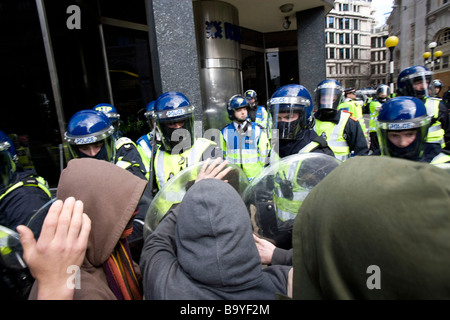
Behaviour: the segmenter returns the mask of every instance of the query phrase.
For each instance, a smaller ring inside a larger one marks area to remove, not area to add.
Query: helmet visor
[[[407,81],[407,85],[410,95],[422,99],[428,97],[428,90],[430,89],[432,81],[432,73],[429,71],[425,71],[421,72],[415,73],[406,77],[405,81]]]
[[[281,139],[295,139],[298,133],[303,130],[306,126],[307,121],[306,116],[306,111],[310,104],[309,100],[302,97],[284,97],[280,98],[272,98],[270,101],[270,109],[272,114],[273,124],[273,128],[278,130],[278,137]]]
[[[316,92],[316,104],[318,107],[318,109],[337,109],[338,105],[339,105],[341,96],[342,94],[342,90],[338,88],[334,87],[331,87],[327,88],[319,88]]]
[[[378,139],[380,147],[381,155],[392,157],[402,158],[414,160],[422,156],[424,144],[428,133],[428,129],[431,123],[431,117],[426,116],[415,119],[400,121],[382,122],[378,121],[376,122]],[[412,132],[416,132],[416,137],[412,143],[408,145],[396,145],[392,139],[389,139],[389,132],[395,132],[400,133],[405,131]]]
[[[192,113],[181,117],[175,117],[167,119],[161,118],[157,118],[157,129],[161,134],[161,141],[164,147],[164,150],[168,152],[177,153],[183,152],[193,146],[194,140],[194,118]]]
[[[5,149],[0,151],[0,188],[6,187],[11,183],[12,179],[15,169],[13,161],[12,161],[10,153]],[[0,146],[3,144],[5,143],[1,143]]]

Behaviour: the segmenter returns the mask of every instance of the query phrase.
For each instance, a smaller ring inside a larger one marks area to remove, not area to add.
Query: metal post
[[[61,95],[60,92],[59,82],[57,72],[52,46],[51,40],[50,33],[48,26],[45,8],[43,0],[36,0],[36,4],[39,18],[40,24],[43,40],[46,56],[50,77],[58,121],[61,137],[62,141],[64,141],[64,134],[66,127]]]
[[[394,92],[394,79],[393,81],[394,75],[394,61],[393,52],[395,47],[391,47],[389,48],[390,52],[390,60],[389,65],[390,73],[390,77],[389,81],[390,85],[390,92],[392,96]]]

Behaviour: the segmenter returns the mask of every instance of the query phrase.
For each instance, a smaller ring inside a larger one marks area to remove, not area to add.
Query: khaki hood
[[[139,201],[146,186],[146,181],[111,163],[101,160],[83,158],[71,160],[66,169],[62,171],[57,190],[57,198],[63,200],[71,196],[84,202],[84,211],[92,221],[92,227],[88,243],[85,260],[83,266],[101,267],[111,254],[137,207]]]

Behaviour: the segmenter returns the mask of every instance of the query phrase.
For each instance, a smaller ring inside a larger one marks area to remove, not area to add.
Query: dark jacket
[[[220,180],[208,179],[194,184],[187,192],[180,205],[168,212],[153,233],[149,235],[145,241],[140,263],[143,278],[144,294],[146,299],[227,299],[274,299],[277,293],[286,295],[288,274],[290,267],[282,266],[262,268],[261,261],[253,238],[249,214],[239,194],[228,184]]]
[[[303,148],[311,142],[314,141],[319,143],[318,147],[317,147],[310,152],[313,152],[326,154],[334,157],[333,151],[328,147],[326,140],[321,137],[319,137],[315,131],[310,129],[306,129],[298,133],[296,140],[280,140],[279,154],[281,158],[291,155],[296,154]]]
[[[43,206],[51,199],[46,192],[37,186],[22,186],[8,193],[0,202],[0,224],[14,231],[15,231],[17,226],[22,224],[27,225],[31,217]],[[0,195],[4,194],[9,188],[18,182],[34,175],[28,171],[23,172],[16,172],[13,182],[7,187],[0,190]],[[37,232],[37,230],[33,230],[33,232]]]

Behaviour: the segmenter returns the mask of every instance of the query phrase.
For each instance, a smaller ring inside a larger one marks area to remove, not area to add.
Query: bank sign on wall
[[[242,38],[241,34],[240,27],[227,22],[223,22],[224,30],[223,30],[221,21],[205,21],[206,27],[205,29],[206,33],[206,39],[222,39],[225,34],[225,39],[236,41],[240,43],[242,42]]]

